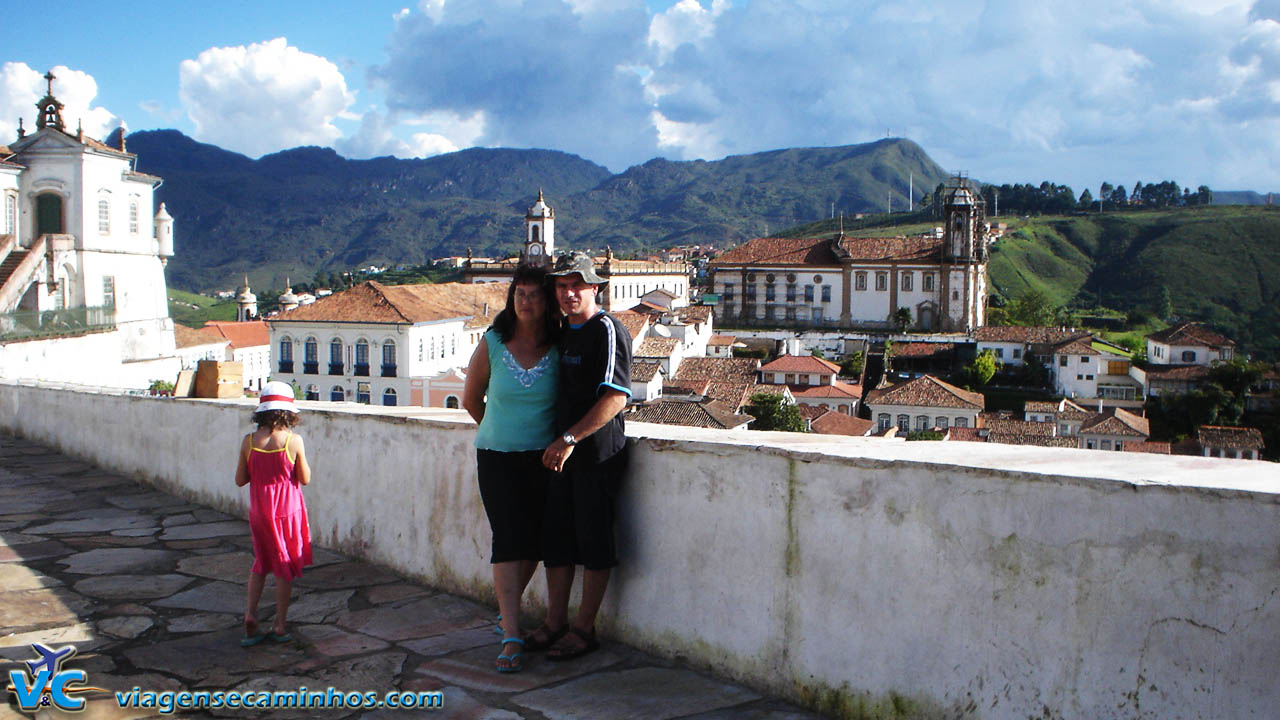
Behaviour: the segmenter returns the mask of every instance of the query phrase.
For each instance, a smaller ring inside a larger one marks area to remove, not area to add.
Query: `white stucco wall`
[[[1241,718],[1270,716],[1279,703],[1280,637],[1280,474],[1272,463],[964,443],[906,443],[857,438],[675,428],[634,423],[632,467],[620,503],[621,560],[600,618],[600,630],[633,644],[849,717]],[[414,575],[442,589],[491,601],[487,530],[470,459],[474,427],[460,411],[365,408],[304,402],[304,432],[316,477],[306,493],[316,541]],[[81,393],[0,383],[0,427],[241,515],[247,495],[232,482],[238,437],[249,428],[250,401],[163,400]]]
[[[123,346],[128,340],[129,332],[122,329],[70,337],[23,341],[0,344],[0,381],[21,379],[70,383],[108,388],[137,389],[148,387],[153,380],[175,381],[182,363],[176,354],[150,360],[122,362]],[[86,358],[92,358],[94,362],[86,362]]]

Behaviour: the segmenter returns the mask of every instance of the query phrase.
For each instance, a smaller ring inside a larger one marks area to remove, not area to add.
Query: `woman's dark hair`
[[[524,264],[517,266],[508,290],[505,308],[495,316],[492,327],[498,334],[500,339],[504,344],[510,341],[514,334],[517,319],[514,307],[514,297],[517,286],[523,284],[536,284],[544,295],[546,309],[542,331],[544,344],[557,342],[560,332],[562,315],[546,270],[540,267]]]
[[[272,430],[296,427],[301,422],[298,413],[278,409],[274,410],[266,410],[253,413],[251,420],[261,428],[267,428]]]

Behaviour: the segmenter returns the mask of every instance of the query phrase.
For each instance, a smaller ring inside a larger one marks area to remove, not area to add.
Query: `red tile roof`
[[[760,360],[753,358],[707,358],[691,357],[682,359],[675,375],[675,381],[680,382],[688,380],[702,380],[727,381],[732,380],[755,381]]]
[[[646,383],[652,380],[662,368],[658,362],[649,362],[637,361],[632,363],[630,378],[632,382],[639,382]]]
[[[816,419],[822,415],[832,411],[831,410],[820,406],[799,404],[796,408],[801,416],[811,421]]]
[[[1097,356],[1102,353],[1093,348],[1088,338],[1077,338],[1065,341],[1053,347],[1053,351],[1058,354],[1071,355],[1086,355]]]
[[[207,321],[203,328],[213,330],[229,341],[232,349],[239,349],[269,345],[270,341],[269,330],[266,321],[257,321],[240,322],[220,321]]]
[[[673,400],[663,400],[657,402],[635,406],[628,415],[628,419],[638,422],[643,422],[720,429],[732,429],[740,427],[754,420],[752,416],[734,412],[722,403],[715,400],[697,402]]]
[[[956,347],[955,343],[906,342],[893,344],[891,354],[894,358],[922,358],[953,353]]]
[[[1198,381],[1205,380],[1209,377],[1210,367],[1206,365],[1191,365],[1187,366],[1173,365],[1161,365],[1149,364],[1146,370],[1147,381]]]
[[[973,442],[986,442],[986,438],[981,435],[979,428],[957,427],[948,427],[946,440],[952,441]]]
[[[1261,432],[1256,428],[1248,427],[1220,426],[1202,425],[1197,427],[1197,436],[1199,444],[1203,447],[1238,449],[1249,449],[1262,450],[1265,445]]]
[[[1083,420],[1093,414],[1069,399],[1063,398],[1056,401],[1025,401],[1024,406],[1024,413],[1053,413],[1057,419]]]
[[[983,410],[985,406],[985,399],[982,394],[966,391],[938,379],[930,375],[926,375],[887,388],[870,391],[866,399],[867,403],[932,407],[947,407]]]
[[[870,420],[854,417],[835,411],[827,411],[810,423],[810,430],[815,433],[828,435],[867,436],[875,424]]]
[[[463,318],[470,318],[467,327],[483,327],[491,323],[493,317],[505,307],[507,283],[456,283],[401,285],[384,285],[375,281],[366,281],[347,290],[319,299],[314,303],[281,313],[272,321],[309,322],[407,323]]]
[[[800,373],[834,375],[840,371],[840,366],[824,359],[813,356],[803,356],[783,355],[759,369],[764,372]]]
[[[713,268],[730,265],[756,265],[833,266],[839,264],[831,238],[757,238],[724,253],[710,263]],[[859,264],[870,264],[912,261],[926,263],[941,262],[943,240],[936,238],[856,238],[844,237],[839,242],[840,249]]]
[[[651,358],[669,358],[675,353],[678,348],[680,340],[674,338],[658,337],[646,337],[641,343],[639,347],[633,355],[638,358],[642,357]]]
[[[175,343],[177,348],[184,348],[215,344],[222,344],[228,342],[223,336],[215,332],[203,329],[197,329],[174,323]]]
[[[633,341],[641,335],[650,322],[650,316],[626,310],[611,313],[614,317],[620,321],[628,331]]]
[[[797,385],[789,386],[793,396],[797,398],[816,399],[832,398],[843,399],[860,399],[862,395],[862,387],[837,381],[830,385],[803,386]]]
[[[1133,452],[1153,454],[1172,454],[1171,442],[1151,441],[1145,441],[1135,442],[1131,441],[1123,443],[1122,452]]]
[[[1145,336],[1150,340],[1170,345],[1201,346],[1213,348],[1226,347],[1235,345],[1234,341],[1196,322],[1188,322]]]
[[[1150,435],[1149,422],[1147,418],[1136,415],[1121,408],[1114,408],[1102,413],[1095,414],[1083,423],[1079,432],[1083,434],[1136,436],[1145,438]]]
[[[703,394],[707,397],[718,400],[735,410],[741,409],[743,405],[747,404],[756,387],[754,383],[750,381],[735,380],[735,381],[708,382]]]
[[[1086,331],[1054,327],[1034,326],[983,326],[974,331],[974,337],[979,342],[999,342],[1033,344],[1039,343],[1058,344],[1075,338],[1090,337],[1090,333]]]
[[[708,346],[732,346],[737,340],[736,336],[731,335],[713,334],[708,341]]]

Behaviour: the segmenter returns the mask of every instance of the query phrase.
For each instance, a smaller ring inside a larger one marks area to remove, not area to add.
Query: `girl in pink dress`
[[[283,643],[291,640],[286,625],[292,582],[300,576],[303,567],[313,562],[307,514],[301,487],[308,484],[311,476],[302,437],[292,432],[300,420],[290,384],[276,381],[264,385],[253,419],[259,429],[243,438],[236,474],[236,486],[250,485],[250,506],[249,521],[255,558],[248,580],[243,646],[250,646],[267,639]],[[271,634],[260,632],[257,620],[257,608],[264,586],[267,572],[275,575],[276,612]]]

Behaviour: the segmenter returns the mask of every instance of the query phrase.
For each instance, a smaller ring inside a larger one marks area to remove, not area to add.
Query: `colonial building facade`
[[[890,329],[902,325],[901,308],[910,312],[906,327],[929,331],[971,332],[985,324],[989,227],[981,198],[958,181],[944,192],[944,228],[925,237],[849,238],[842,233],[833,238],[757,238],[724,254],[710,264],[716,301],[717,322],[734,326],[785,326]]]

